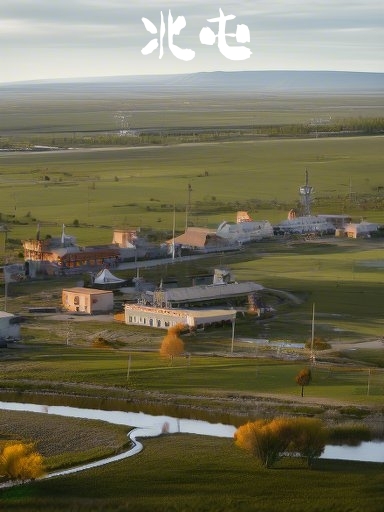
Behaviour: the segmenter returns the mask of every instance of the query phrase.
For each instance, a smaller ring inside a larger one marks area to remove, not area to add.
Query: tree
[[[0,455],[0,474],[1,474],[13,480],[25,480],[38,478],[44,474],[43,457],[38,452],[34,451],[34,443],[27,444],[19,442],[15,443],[7,444],[3,449]]]
[[[292,440],[288,450],[300,454],[300,456],[306,459],[309,468],[311,468],[315,459],[319,457],[323,453],[328,436],[327,430],[325,429],[321,420],[313,418],[296,418],[291,420],[292,422]]]
[[[323,452],[328,435],[326,430],[323,426],[321,420],[310,418],[276,418],[272,420],[258,420],[254,422],[249,422],[238,428],[234,436],[236,445],[241,448],[249,452],[259,460],[264,467],[269,468],[284,456],[295,456],[299,455],[307,460],[308,468],[312,467],[314,459],[320,456]]]
[[[306,386],[310,384],[312,378],[310,369],[306,368],[307,369],[303,369],[296,375],[295,379],[297,384],[301,386],[301,395],[303,398],[304,394],[304,386]]]
[[[238,428],[235,434],[235,442],[237,446],[248,451],[258,459],[267,469],[280,459],[288,447],[291,441],[290,424],[288,419],[278,418],[271,421],[265,420],[258,420],[254,422],[250,422]]]
[[[160,355],[162,356],[169,357],[171,361],[171,366],[173,363],[173,358],[181,355],[184,351],[184,344],[180,337],[179,339],[179,334],[184,327],[182,324],[178,324],[169,328],[166,335],[163,339],[160,349]]]

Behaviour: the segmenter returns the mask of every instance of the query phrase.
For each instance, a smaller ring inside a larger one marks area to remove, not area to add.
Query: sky
[[[384,0],[226,0],[206,2],[206,0],[149,0],[145,2],[134,0],[0,0],[0,82],[65,78],[185,73],[216,71],[269,70],[332,70],[366,72],[384,72]],[[168,38],[173,31],[173,45],[182,50],[189,49],[190,60],[184,60],[173,51]],[[225,53],[227,47],[245,49],[242,60],[231,59]],[[178,17],[184,17],[185,27],[175,30],[175,24],[169,24],[169,13],[175,22]],[[203,44],[200,34],[202,30],[211,32],[211,45]],[[154,39],[159,46],[143,55],[142,50]],[[232,19],[226,18],[219,31],[219,18],[221,8],[223,18],[232,15]],[[148,19],[152,34],[146,27],[143,18]],[[161,17],[164,22],[164,36],[161,35]],[[249,38],[244,35],[244,27],[248,28]]]

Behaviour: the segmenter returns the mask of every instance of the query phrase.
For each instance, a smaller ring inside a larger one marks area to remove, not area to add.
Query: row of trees
[[[328,436],[328,433],[321,420],[310,418],[277,418],[272,420],[258,420],[254,422],[249,422],[238,428],[235,434],[235,442],[237,446],[249,452],[258,459],[263,466],[269,468],[284,456],[299,456],[306,459],[309,468],[311,468],[315,459],[323,453]]]
[[[0,454],[0,476],[13,480],[19,480],[23,481],[33,479],[40,477],[44,474],[44,470],[43,457],[36,451],[33,443],[28,444],[20,442],[5,444]]]

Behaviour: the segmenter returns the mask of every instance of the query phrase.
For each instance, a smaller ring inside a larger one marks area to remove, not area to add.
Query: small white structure
[[[347,224],[344,228],[345,235],[350,238],[366,238],[370,237],[371,233],[378,231],[378,224],[366,222],[365,220],[360,223],[353,223]]]
[[[20,318],[10,313],[5,312],[0,310],[0,342],[5,343],[3,342],[11,341],[20,340],[21,336],[20,335]]]
[[[95,314],[108,313],[113,311],[113,292],[111,291],[79,287],[75,287],[70,289],[64,289],[62,292],[62,303],[65,310],[72,312],[91,314]]]
[[[96,275],[93,281],[93,286],[98,289],[104,289],[109,290],[118,289],[123,286],[127,281],[119,278],[114,275],[107,269],[103,269]]]
[[[125,323],[128,325],[136,325],[164,329],[180,324],[187,326],[191,329],[202,328],[209,325],[216,324],[220,324],[230,322],[234,322],[236,317],[236,310],[216,309],[204,309],[198,310],[188,309],[183,309],[161,308],[136,304],[127,304],[125,306]]]

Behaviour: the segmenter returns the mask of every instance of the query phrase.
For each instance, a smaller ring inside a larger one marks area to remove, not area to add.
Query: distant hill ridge
[[[288,92],[332,92],[336,93],[369,92],[384,92],[384,73],[333,71],[277,71],[219,71],[169,75],[141,75],[106,77],[92,77],[88,78],[47,80],[0,84],[0,90],[31,89],[43,89],[47,88],[53,92],[57,88],[68,91],[72,88],[86,88],[94,89],[121,88],[156,87],[160,89],[185,88],[191,90],[219,91],[224,92]]]

